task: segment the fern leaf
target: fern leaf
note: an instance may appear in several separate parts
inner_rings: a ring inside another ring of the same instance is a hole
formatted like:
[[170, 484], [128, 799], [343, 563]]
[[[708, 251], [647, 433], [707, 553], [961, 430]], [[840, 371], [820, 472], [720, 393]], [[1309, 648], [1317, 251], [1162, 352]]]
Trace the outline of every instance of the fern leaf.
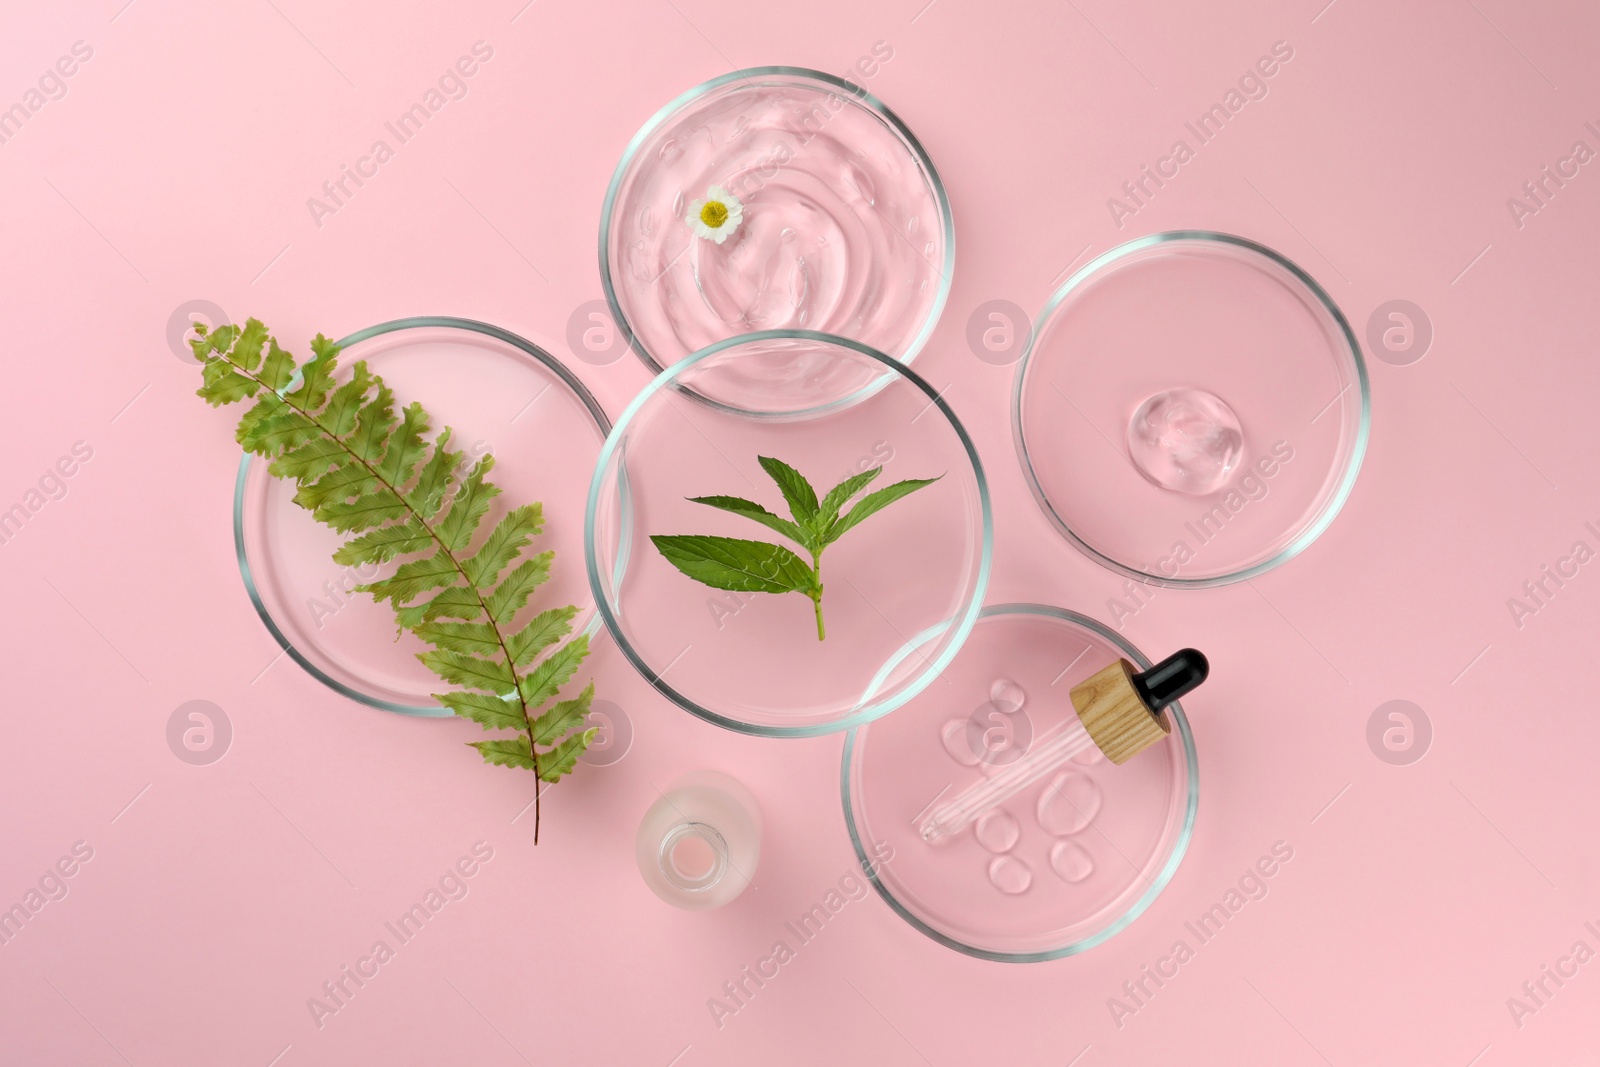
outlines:
[[448, 619], [475, 620], [482, 617], [483, 607], [476, 592], [468, 588], [459, 586], [446, 588], [430, 600], [421, 604], [396, 607], [396, 619], [403, 628], [414, 630], [424, 623], [443, 618]]
[[507, 692], [516, 688], [516, 680], [511, 668], [504, 663], [445, 649], [435, 649], [418, 654], [418, 659], [438, 676], [452, 684], [496, 694]]
[[357, 463], [351, 463], [333, 469], [315, 482], [303, 482], [294, 497], [295, 502], [308, 509], [314, 511], [323, 504], [333, 501], [343, 501], [362, 495], [376, 493], [382, 489], [378, 478], [365, 467]]
[[546, 658], [520, 679], [519, 689], [524, 702], [531, 708], [539, 707], [557, 694], [561, 687], [567, 683], [588, 653], [588, 635], [579, 635]]
[[438, 513], [452, 473], [461, 459], [461, 453], [448, 450], [447, 446], [452, 434], [448, 426], [440, 434], [434, 445], [434, 449], [417, 480], [416, 484], [406, 496], [407, 503], [426, 520], [432, 521]]
[[469, 552], [500, 489], [487, 480], [495, 459], [485, 454], [465, 473], [462, 452], [450, 450], [452, 431], [446, 426], [429, 445], [430, 418], [418, 402], [396, 410], [394, 392], [360, 360], [339, 376], [339, 346], [319, 333], [311, 345], [313, 358], [300, 365], [257, 319], [242, 326], [198, 327], [190, 347], [202, 364], [200, 396], [216, 407], [255, 397], [236, 424], [236, 439], [246, 450], [270, 460], [269, 473], [296, 482], [295, 499], [323, 523], [349, 536], [333, 555], [340, 565], [381, 564], [406, 556], [390, 575], [357, 588], [391, 604], [400, 627], [412, 630], [430, 647], [417, 658], [455, 689], [435, 696], [448, 709], [489, 729], [518, 731], [514, 737], [473, 743], [488, 763], [536, 770], [535, 839], [537, 843], [539, 785], [569, 774], [598, 731], [582, 729], [595, 695], [593, 686], [534, 715], [557, 697], [589, 653], [586, 634], [565, 642], [578, 609], [570, 605], [543, 610], [514, 632], [509, 627], [550, 573], [553, 552], [522, 556], [543, 527], [543, 508], [536, 503], [510, 509]]
[[545, 782], [552, 784], [559, 782], [560, 778], [573, 771], [577, 760], [593, 741], [599, 731], [597, 727], [572, 736], [548, 751], [540, 754], [539, 765], [540, 779]]
[[357, 415], [355, 426], [348, 444], [354, 456], [365, 464], [376, 464], [381, 458], [395, 423], [393, 408], [393, 392], [379, 379], [375, 379], [377, 386], [376, 396], [362, 406]]
[[519, 668], [527, 666], [546, 648], [571, 632], [571, 620], [576, 616], [578, 609], [574, 604], [559, 608], [550, 609], [537, 615], [522, 628], [509, 636], [506, 643], [514, 665]]
[[285, 388], [292, 379], [295, 369], [295, 361], [291, 355], [279, 347], [275, 339], [269, 338], [267, 355], [260, 372], [259, 376], [264, 386], [275, 393]]
[[254, 318], [249, 318], [225, 358], [236, 367], [247, 372], [255, 372], [260, 365], [262, 350], [267, 337], [267, 330], [262, 322]]
[[420, 625], [415, 631], [420, 638], [438, 648], [495, 658], [503, 654], [499, 631], [492, 625], [482, 622], [443, 622], [435, 621]]
[[480, 589], [494, 584], [503, 570], [540, 531], [543, 525], [542, 506], [536, 503], [513, 509], [497, 523], [480, 549], [462, 563], [470, 582]]
[[214, 407], [230, 404], [255, 394], [260, 385], [253, 379], [239, 373], [222, 360], [214, 360], [206, 364], [200, 389], [196, 393]]
[[362, 496], [352, 501], [331, 501], [317, 508], [313, 513], [317, 520], [339, 532], [363, 531], [384, 523], [403, 518], [408, 512], [403, 502], [391, 492], [382, 491]]
[[319, 437], [300, 446], [288, 449], [272, 462], [269, 471], [275, 477], [292, 479], [298, 481], [312, 480], [349, 460], [349, 454], [339, 442], [323, 437]]
[[429, 428], [429, 418], [419, 403], [414, 402], [404, 408], [401, 423], [391, 436], [387, 448], [377, 466], [377, 475], [390, 485], [402, 490], [410, 482], [427, 449], [423, 439]]
[[300, 386], [286, 395], [285, 400], [304, 410], [313, 411], [321, 409], [333, 387], [338, 347], [319, 334], [312, 344], [314, 357], [301, 366], [302, 382]]
[[554, 552], [546, 551], [519, 563], [500, 583], [485, 600], [491, 617], [496, 624], [508, 625], [526, 604], [535, 589], [548, 578]]
[[324, 410], [319, 414], [319, 420], [326, 431], [342, 440], [352, 433], [361, 406], [372, 383], [371, 375], [364, 361], [357, 361], [352, 368], [352, 379], [334, 390]]
[[588, 715], [594, 695], [594, 686], [591, 682], [578, 697], [557, 703], [534, 720], [530, 726], [535, 744], [548, 746], [554, 744], [571, 731], [582, 725]]
[[[363, 585], [358, 589], [369, 593], [377, 600], [391, 600], [397, 605], [410, 601], [425, 592], [453, 583], [460, 576], [456, 563], [447, 552], [440, 550], [428, 556], [401, 565], [391, 577]], [[393, 501], [392, 494], [385, 494]]]
[[322, 436], [322, 431], [313, 420], [289, 407], [281, 405], [257, 420], [241, 423], [236, 438], [245, 450], [261, 456], [274, 456], [287, 449], [294, 449]]
[[435, 544], [430, 534], [413, 519], [405, 522], [378, 527], [346, 542], [333, 555], [334, 562], [344, 566], [386, 562], [395, 557], [420, 551]]
[[530, 754], [530, 745], [526, 735], [512, 738], [467, 743], [479, 751], [485, 761], [493, 765], [502, 765], [534, 770], [534, 762]]
[[526, 721], [517, 701], [479, 692], [457, 690], [433, 696], [458, 716], [477, 722], [486, 729], [526, 729]]
[[500, 489], [484, 481], [486, 473], [494, 467], [493, 454], [486, 454], [476, 463], [462, 483], [444, 518], [439, 524], [436, 531], [442, 543], [452, 552], [459, 552], [467, 546], [489, 508], [493, 497], [499, 494]]

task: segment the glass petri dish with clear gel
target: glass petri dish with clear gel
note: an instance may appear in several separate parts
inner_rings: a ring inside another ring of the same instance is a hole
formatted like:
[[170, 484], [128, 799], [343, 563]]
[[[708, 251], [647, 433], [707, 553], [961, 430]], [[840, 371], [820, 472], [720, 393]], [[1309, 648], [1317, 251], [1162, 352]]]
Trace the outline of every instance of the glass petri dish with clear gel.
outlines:
[[[841, 769], [842, 804], [851, 840], [879, 895], [910, 925], [945, 946], [978, 958], [1019, 963], [1057, 959], [1099, 945], [1133, 922], [1167, 886], [1188, 847], [1198, 807], [1198, 768], [1193, 736], [1180, 704], [1170, 704], [1171, 735], [1117, 767], [1091, 744], [1043, 779], [986, 811], [961, 833], [933, 841], [924, 838], [927, 812], [990, 777], [1077, 721], [1069, 690], [1121, 656], [1145, 670], [1151, 662], [1123, 638], [1094, 620], [1063, 609], [1030, 603], [985, 606], [972, 633], [936, 684], [887, 717], [848, 733]], [[909, 640], [900, 654], [915, 659], [932, 633]]]
[[1334, 300], [1308, 273], [1275, 251], [1241, 237], [1204, 231], [1178, 231], [1139, 238], [1102, 254], [1068, 278], [1045, 308], [1015, 375], [1013, 433], [1026, 478], [1045, 515], [1071, 542], [1106, 567], [1151, 585], [1213, 587], [1258, 575], [1298, 555], [1330, 525], [1352, 489], [1366, 449], [1371, 418], [1368, 379], [1358, 342]]
[[[550, 579], [535, 593], [535, 603], [580, 606], [574, 628], [594, 632], [600, 625], [581, 565], [582, 517], [589, 475], [611, 425], [585, 386], [551, 355], [525, 339], [489, 324], [448, 317], [418, 317], [385, 322], [341, 339], [341, 381], [355, 361], [362, 360], [395, 391], [397, 408], [416, 399], [431, 413], [435, 435], [444, 425], [453, 429], [451, 445], [469, 464], [487, 452], [497, 457], [491, 480], [502, 489], [485, 520], [485, 529], [511, 508], [532, 501], [542, 502], [545, 525], [532, 550], [556, 552]], [[240, 572], [257, 613], [282, 650], [261, 669], [272, 669], [278, 659], [291, 660], [331, 689], [368, 706], [409, 715], [446, 717], [452, 714], [430, 697], [442, 684], [415, 656], [427, 647], [410, 632], [397, 633], [392, 610], [353, 588], [387, 574], [400, 563], [342, 568], [331, 557], [347, 537], [324, 526], [293, 501], [294, 484], [271, 476], [265, 463], [247, 453], [240, 464], [234, 495], [234, 539]]]
[[[807, 331], [770, 331], [716, 343], [662, 372], [624, 411], [600, 454], [590, 488], [585, 535], [587, 571], [598, 610], [621, 650], [654, 687], [689, 713], [730, 729], [765, 736], [811, 736], [845, 729], [887, 714], [929, 685], [961, 645], [978, 615], [990, 568], [992, 525], [987, 481], [975, 449], [956, 416], [929, 385], [898, 361], [859, 342]], [[812, 600], [802, 593], [727, 592], [700, 583], [681, 572], [656, 549], [652, 535], [704, 535], [763, 541], [806, 553], [780, 533], [737, 514], [693, 502], [692, 497], [728, 495], [753, 501], [781, 517], [790, 514], [779, 488], [757, 462], [762, 455], [789, 463], [823, 495], [840, 481], [876, 466], [884, 471], [862, 494], [905, 479], [940, 479], [873, 514], [824, 550], [821, 564], [826, 639], [819, 640]], [[734, 383], [760, 379], [750, 366], [775, 357], [803, 359], [821, 368], [815, 379], [772, 391], [761, 417], [697, 401], [685, 393], [713, 394]], [[882, 377], [878, 390], [845, 406], [818, 405], [819, 396], [829, 395], [836, 374]], [[919, 657], [901, 658], [883, 674], [910, 635], [936, 628]]]
[[[903, 362], [911, 362], [929, 338], [947, 297], [953, 268], [954, 233], [948, 198], [932, 162], [911, 132], [883, 103], [853, 83], [812, 69], [772, 66], [730, 72], [687, 91], [651, 118], [628, 145], [607, 190], [600, 227], [600, 274], [613, 316], [647, 366], [657, 372], [692, 352], [739, 334], [775, 329], [808, 329], [850, 336]], [[716, 185], [741, 203], [744, 217], [721, 243], [697, 235], [688, 219], [689, 207]], [[876, 378], [848, 384], [842, 397], [872, 387]], [[787, 369], [801, 379], [815, 365], [795, 361]]]

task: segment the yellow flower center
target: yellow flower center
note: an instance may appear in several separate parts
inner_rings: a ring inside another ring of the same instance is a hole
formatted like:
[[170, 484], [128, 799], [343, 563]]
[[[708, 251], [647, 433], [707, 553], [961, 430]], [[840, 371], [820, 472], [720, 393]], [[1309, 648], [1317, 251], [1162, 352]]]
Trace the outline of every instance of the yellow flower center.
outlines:
[[713, 200], [705, 203], [700, 212], [700, 219], [707, 226], [713, 229], [719, 228], [727, 221], [729, 214], [727, 207], [722, 202]]

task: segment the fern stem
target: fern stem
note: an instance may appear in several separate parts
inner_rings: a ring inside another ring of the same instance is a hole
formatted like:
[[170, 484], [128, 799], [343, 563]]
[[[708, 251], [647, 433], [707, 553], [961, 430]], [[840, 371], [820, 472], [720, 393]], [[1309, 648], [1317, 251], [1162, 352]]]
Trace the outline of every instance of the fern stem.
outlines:
[[377, 482], [391, 492], [421, 528], [427, 532], [438, 548], [450, 561], [479, 602], [484, 618], [493, 631], [515, 682], [514, 687], [530, 745], [530, 755], [535, 776], [535, 806], [534, 845], [538, 844], [542, 787], [542, 777], [529, 709], [520, 687], [521, 679], [501, 628], [491, 612], [482, 594], [465, 570], [464, 566], [427, 520], [413, 507], [399, 487], [392, 484], [375, 468], [334, 433], [317, 414], [293, 402], [270, 386], [257, 375], [231, 360], [226, 360], [235, 371], [255, 382], [279, 403], [299, 413], [318, 427], [326, 438], [332, 441], [369, 472]]

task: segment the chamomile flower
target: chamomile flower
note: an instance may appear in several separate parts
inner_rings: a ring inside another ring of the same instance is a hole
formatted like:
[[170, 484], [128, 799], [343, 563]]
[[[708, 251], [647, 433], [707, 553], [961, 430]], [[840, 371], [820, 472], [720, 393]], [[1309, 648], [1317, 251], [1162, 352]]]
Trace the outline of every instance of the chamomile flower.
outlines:
[[720, 245], [737, 230], [743, 218], [743, 204], [724, 188], [714, 185], [709, 187], [705, 198], [694, 200], [689, 206], [685, 221], [698, 236], [711, 240]]

